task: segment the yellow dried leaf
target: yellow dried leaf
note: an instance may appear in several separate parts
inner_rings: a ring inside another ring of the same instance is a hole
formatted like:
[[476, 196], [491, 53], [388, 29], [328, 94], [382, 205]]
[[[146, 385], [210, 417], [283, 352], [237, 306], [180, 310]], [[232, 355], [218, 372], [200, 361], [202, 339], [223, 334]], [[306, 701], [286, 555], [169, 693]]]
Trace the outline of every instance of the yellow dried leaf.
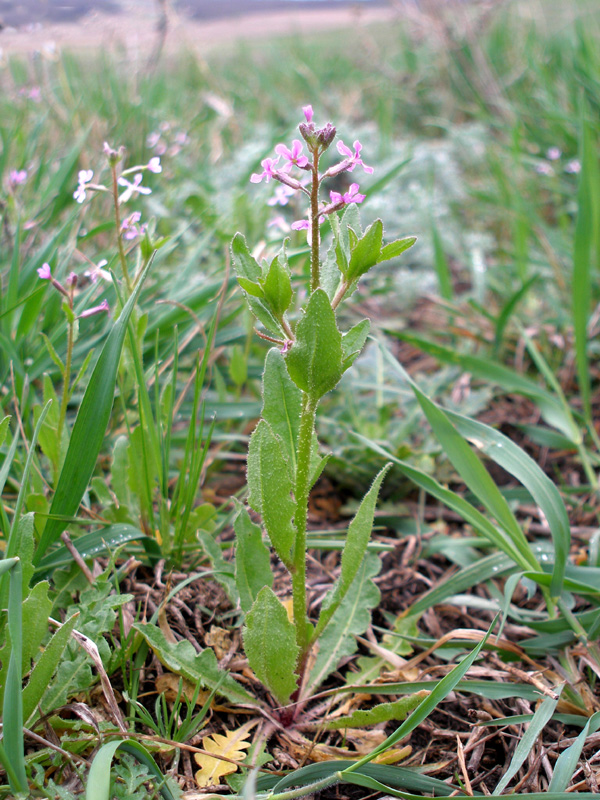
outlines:
[[242, 762], [246, 755], [245, 750], [251, 743], [248, 739], [250, 728], [257, 723], [251, 722], [233, 731], [229, 731], [225, 734], [213, 734], [202, 739], [202, 748], [209, 753], [195, 753], [195, 759], [200, 769], [195, 773], [195, 778], [199, 787], [205, 787], [219, 784], [222, 777], [237, 770], [237, 764], [223, 760], [223, 757], [238, 762]]

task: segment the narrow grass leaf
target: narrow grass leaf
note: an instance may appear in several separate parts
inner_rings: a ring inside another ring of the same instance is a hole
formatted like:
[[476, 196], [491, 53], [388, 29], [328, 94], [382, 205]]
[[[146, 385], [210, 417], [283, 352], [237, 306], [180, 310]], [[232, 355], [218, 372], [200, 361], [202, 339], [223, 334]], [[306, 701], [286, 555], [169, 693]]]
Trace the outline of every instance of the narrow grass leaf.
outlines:
[[[510, 781], [516, 774], [526, 759], [538, 738], [548, 722], [552, 717], [559, 698], [546, 697], [537, 709], [526, 731], [524, 732], [516, 746], [513, 756], [506, 772], [501, 779], [492, 793], [492, 795], [500, 795], [507, 786]], [[557, 694], [560, 695], [563, 687], [559, 687]]]
[[400, 725], [387, 739], [368, 754], [346, 769], [343, 774], [356, 771], [357, 768], [371, 761], [413, 731], [445, 698], [456, 686], [474, 662], [485, 644], [495, 625], [498, 617], [496, 617], [485, 635], [468, 656], [463, 659], [452, 671], [441, 680], [428, 697], [424, 699], [407, 720]]
[[548, 787], [548, 793], [559, 792], [564, 792], [567, 788], [577, 767], [580, 756], [588, 736], [596, 732], [600, 727], [600, 712], [596, 712], [587, 721], [584, 727], [573, 744], [562, 752], [559, 756], [555, 764], [551, 781]]
[[103, 745], [96, 754], [89, 771], [86, 788], [85, 800], [111, 800], [111, 773], [113, 759], [119, 750], [129, 753], [148, 768], [160, 788], [160, 793], [164, 800], [175, 800], [174, 796], [165, 783], [165, 777], [152, 757], [144, 747], [134, 740], [117, 740]]
[[498, 431], [482, 423], [459, 414], [447, 411], [447, 415], [458, 431], [493, 460], [521, 482], [528, 490], [548, 521], [554, 546], [554, 567], [550, 591], [553, 596], [559, 596], [562, 591], [562, 586], [571, 540], [569, 519], [562, 499], [555, 485], [528, 454], [506, 436]]

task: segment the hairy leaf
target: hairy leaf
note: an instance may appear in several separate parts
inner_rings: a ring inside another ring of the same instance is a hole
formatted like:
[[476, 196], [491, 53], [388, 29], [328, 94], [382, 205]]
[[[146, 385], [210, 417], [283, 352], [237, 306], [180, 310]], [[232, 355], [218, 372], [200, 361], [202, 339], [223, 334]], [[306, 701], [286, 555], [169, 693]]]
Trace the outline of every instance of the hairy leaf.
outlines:
[[296, 341], [287, 353], [286, 360], [289, 374], [296, 385], [310, 396], [312, 400], [317, 400], [336, 386], [343, 372], [342, 359], [341, 334], [336, 326], [335, 314], [326, 293], [320, 288], [312, 293], [305, 312], [296, 329]]
[[416, 237], [406, 237], [387, 244], [382, 247], [377, 263], [381, 263], [385, 261], [390, 260], [399, 256], [413, 245], [416, 241]]
[[294, 673], [299, 651], [296, 643], [294, 626], [289, 620], [285, 609], [270, 587], [265, 586], [259, 593], [250, 612], [246, 615], [246, 624], [243, 631], [243, 639], [244, 647], [250, 666], [258, 678], [282, 705], [286, 704], [297, 685], [297, 679]]
[[335, 610], [346, 595], [359, 570], [365, 554], [372, 531], [374, 515], [380, 486], [391, 466], [389, 462], [377, 475], [359, 507], [353, 520], [349, 525], [341, 562], [341, 573], [335, 585], [325, 598], [322, 605], [321, 616], [317, 630], [324, 628]]
[[263, 401], [262, 416], [281, 443], [283, 454], [290, 466], [290, 477], [295, 483], [296, 461], [296, 454], [302, 402], [302, 394], [289, 376], [283, 355], [277, 348], [271, 348], [267, 354], [263, 378]]
[[346, 728], [362, 728], [392, 720], [400, 721], [405, 719], [409, 711], [413, 710], [430, 692], [422, 690], [413, 694], [401, 698], [393, 702], [379, 704], [372, 709], [364, 710], [359, 709], [347, 716], [338, 717], [325, 722], [323, 726], [324, 730], [338, 730]]
[[276, 318], [280, 319], [290, 305], [292, 298], [292, 291], [290, 275], [286, 264], [281, 261], [282, 256], [276, 256], [271, 263], [263, 284], [264, 294], [267, 301], [272, 311]]
[[267, 422], [261, 419], [250, 439], [247, 462], [247, 467], [249, 494], [248, 501], [251, 507], [262, 515], [265, 527], [274, 548], [284, 564], [289, 564], [290, 554], [295, 538], [296, 532], [292, 523], [295, 507], [291, 494], [293, 487], [287, 463], [283, 455], [280, 443]]
[[342, 336], [342, 347], [343, 367], [345, 371], [352, 365], [362, 350], [366, 341], [370, 328], [370, 320], [364, 319]]
[[380, 260], [380, 255], [382, 247], [383, 228], [383, 224], [381, 220], [377, 219], [367, 228], [364, 234], [353, 247], [346, 277], [347, 282], [351, 282], [359, 278], [364, 274]]
[[270, 566], [270, 558], [269, 551], [263, 541], [260, 527], [252, 522], [246, 509], [241, 505], [234, 522], [234, 527], [236, 538], [235, 567], [235, 575], [242, 611], [248, 612], [261, 589], [265, 586], [273, 587], [273, 576]]
[[190, 642], [185, 639], [174, 644], [167, 641], [162, 631], [154, 625], [137, 623], [133, 627], [140, 633], [162, 664], [171, 671], [196, 684], [200, 684], [211, 689], [218, 687], [218, 694], [234, 702], [250, 703], [255, 704], [256, 700], [242, 688], [240, 684], [228, 675], [223, 679], [224, 672], [218, 667], [215, 653], [211, 648], [207, 648], [198, 654]]
[[354, 636], [363, 634], [370, 623], [371, 609], [379, 604], [380, 592], [372, 580], [379, 572], [381, 565], [378, 555], [367, 553], [355, 578], [346, 596], [330, 620], [319, 639], [319, 650], [304, 695], [309, 696], [338, 666], [341, 659], [355, 652], [357, 644]]

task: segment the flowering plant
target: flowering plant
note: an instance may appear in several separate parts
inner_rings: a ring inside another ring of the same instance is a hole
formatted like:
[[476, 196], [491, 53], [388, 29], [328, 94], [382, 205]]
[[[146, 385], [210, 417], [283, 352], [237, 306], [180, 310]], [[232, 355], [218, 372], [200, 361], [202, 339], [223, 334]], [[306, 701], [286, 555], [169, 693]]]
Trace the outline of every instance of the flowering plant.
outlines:
[[[320, 199], [323, 182], [360, 167], [369, 174], [374, 170], [362, 162], [360, 141], [354, 142], [352, 149], [339, 140], [337, 149], [343, 159], [321, 172], [321, 160], [337, 135], [331, 122], [320, 128], [314, 124], [312, 106], [306, 106], [299, 130], [304, 142], [294, 140], [290, 149], [282, 143], [275, 148], [276, 157], [262, 160], [262, 172], [251, 175], [252, 183], [275, 180], [293, 192], [303, 193], [309, 200], [308, 217], [291, 225], [294, 230], [306, 230], [311, 250], [311, 272], [306, 304], [299, 314], [293, 304], [294, 290], [286, 253], [288, 240], [270, 263], [258, 264], [241, 233], [233, 237], [232, 252], [238, 280], [252, 313], [263, 327], [257, 334], [277, 345], [268, 352], [264, 369], [262, 417], [250, 439], [248, 455], [248, 506], [260, 515], [270, 543], [292, 580], [292, 622], [274, 591], [270, 557], [259, 526], [253, 522], [247, 509], [241, 506], [234, 524], [237, 542], [236, 576], [241, 606], [246, 615], [243, 642], [250, 666], [280, 704], [295, 703], [280, 714], [283, 721], [293, 721], [303, 700], [338, 666], [340, 656], [347, 654], [324, 643], [346, 613], [349, 601], [368, 610], [374, 605], [371, 578], [379, 570], [367, 553], [379, 488], [390, 465], [386, 465], [376, 477], [348, 529], [339, 578], [325, 597], [315, 624], [308, 618], [306, 582], [307, 516], [309, 495], [328, 459], [320, 455], [315, 430], [316, 411], [322, 397], [333, 389], [361, 352], [369, 332], [370, 320], [364, 319], [344, 333], [339, 330], [335, 314], [341, 302], [353, 293], [361, 277], [377, 264], [399, 256], [415, 242], [414, 236], [383, 244], [383, 223], [379, 218], [363, 231], [356, 205], [366, 200], [355, 182], [344, 192], [330, 191], [327, 204]], [[324, 259], [321, 255], [321, 225], [328, 219], [334, 238]], [[362, 629], [350, 628], [349, 639], [366, 628], [363, 614]], [[320, 643], [319, 655], [309, 663]]]

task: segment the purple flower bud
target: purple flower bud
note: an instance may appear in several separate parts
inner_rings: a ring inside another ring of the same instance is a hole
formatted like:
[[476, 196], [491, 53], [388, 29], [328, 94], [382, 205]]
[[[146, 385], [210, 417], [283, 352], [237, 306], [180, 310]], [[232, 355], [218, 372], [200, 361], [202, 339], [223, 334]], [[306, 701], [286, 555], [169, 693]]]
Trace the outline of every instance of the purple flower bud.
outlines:
[[315, 131], [315, 127], [313, 123], [300, 123], [299, 128], [300, 133], [305, 141], [308, 143], [309, 149], [314, 150], [314, 148], [318, 146], [317, 137]]
[[102, 303], [97, 306], [88, 309], [84, 311], [80, 314], [78, 318], [80, 319], [96, 315], [103, 312], [110, 313], [110, 308], [108, 303], [105, 299]]
[[302, 108], [302, 110], [305, 116], [307, 124], [312, 122], [314, 112], [313, 111], [312, 105], [307, 105]]
[[76, 273], [74, 272], [70, 272], [66, 280], [67, 287], [68, 286], [76, 287], [77, 283], [78, 277]]
[[324, 149], [326, 149], [329, 147], [336, 135], [336, 128], [332, 124], [328, 122], [325, 126], [316, 132], [318, 144]]

